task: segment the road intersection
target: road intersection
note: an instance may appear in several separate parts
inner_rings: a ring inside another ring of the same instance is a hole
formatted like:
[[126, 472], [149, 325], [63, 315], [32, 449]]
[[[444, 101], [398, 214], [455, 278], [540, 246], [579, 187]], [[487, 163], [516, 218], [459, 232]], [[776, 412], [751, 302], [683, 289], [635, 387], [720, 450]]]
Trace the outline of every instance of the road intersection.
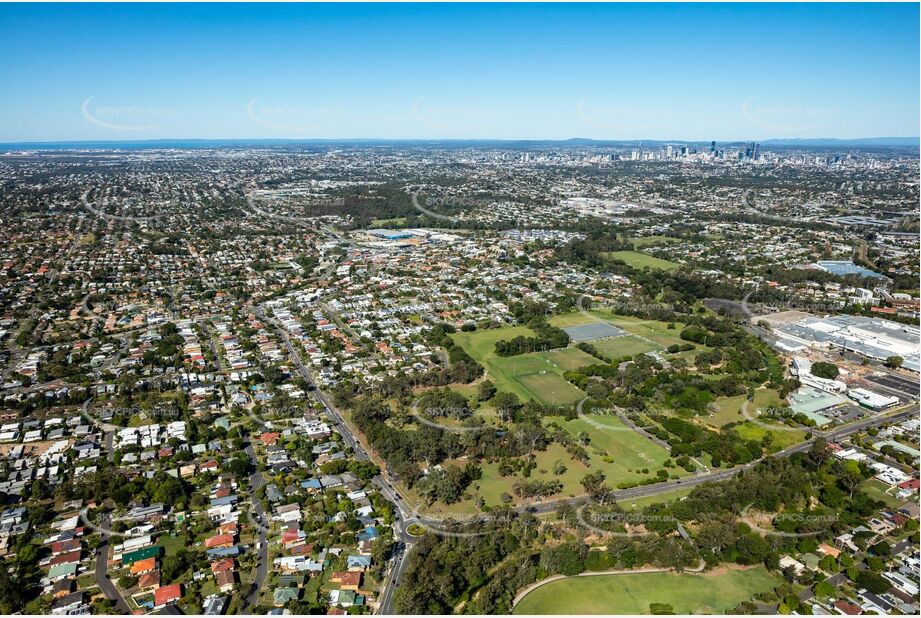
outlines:
[[[385, 475], [377, 475], [373, 480], [384, 497], [397, 507], [399, 514], [398, 521], [394, 522], [398, 535], [389, 576], [382, 590], [378, 610], [378, 614], [393, 614], [394, 593], [406, 571], [412, 543], [419, 539], [408, 533], [409, 525], [418, 524], [444, 536], [469, 536], [464, 533], [455, 533], [437, 528], [446, 521], [420, 515], [396, 489]], [[259, 318], [273, 327], [283, 342], [300, 375], [312, 388], [312, 393], [324, 408], [346, 443], [361, 462], [372, 460], [341, 414], [319, 387], [283, 328], [274, 318], [267, 318], [262, 308], [253, 308]], [[653, 484], [612, 491], [612, 497], [619, 501], [653, 496], [679, 489], [728, 479], [758, 464], [762, 459], [724, 470], [712, 471], [683, 479], [675, 479]], [[810, 439], [766, 457], [784, 457], [809, 450], [818, 436], [832, 442], [869, 428], [918, 416], [919, 406], [915, 404], [909, 408], [893, 414], [880, 415], [825, 432], [813, 431]], [[517, 512], [529, 512], [536, 515], [553, 512], [563, 503], [580, 506], [588, 501], [587, 495], [515, 507]], [[489, 517], [481, 516], [467, 521], [487, 521]]]

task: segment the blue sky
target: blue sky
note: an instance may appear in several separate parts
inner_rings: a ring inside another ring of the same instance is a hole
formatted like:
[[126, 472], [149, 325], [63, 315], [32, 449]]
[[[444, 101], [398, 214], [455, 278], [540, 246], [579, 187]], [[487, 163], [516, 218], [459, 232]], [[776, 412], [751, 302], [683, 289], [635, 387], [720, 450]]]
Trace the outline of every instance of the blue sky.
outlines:
[[918, 136], [919, 130], [919, 10], [918, 4], [664, 4], [564, 5], [542, 4], [267, 5], [263, 4], [143, 5], [1, 4], [0, 15], [0, 142], [185, 138], [363, 138], [642, 139], [717, 140], [820, 137]]

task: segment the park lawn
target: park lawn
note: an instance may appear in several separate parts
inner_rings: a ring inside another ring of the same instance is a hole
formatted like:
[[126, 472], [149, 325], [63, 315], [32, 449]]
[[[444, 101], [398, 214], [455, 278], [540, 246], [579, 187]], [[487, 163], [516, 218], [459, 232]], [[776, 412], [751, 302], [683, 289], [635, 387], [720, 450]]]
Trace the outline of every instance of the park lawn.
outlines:
[[[516, 363], [509, 363], [510, 360], [524, 356], [503, 358], [495, 355], [495, 342], [511, 339], [517, 336], [531, 337], [535, 335], [532, 330], [523, 326], [510, 326], [502, 328], [469, 332], [459, 332], [451, 335], [455, 342], [459, 345], [472, 357], [483, 365], [486, 371], [486, 378], [491, 380], [499, 391], [513, 393], [523, 400], [531, 399], [533, 395], [513, 378], [515, 371]], [[525, 360], [517, 364], [525, 364], [529, 361]]]
[[456, 332], [450, 335], [455, 343], [463, 348], [471, 356], [481, 362], [496, 357], [495, 350], [495, 342], [512, 339], [517, 336], [532, 337], [536, 334], [529, 328], [525, 326], [508, 326], [496, 329], [479, 330], [468, 332]]
[[753, 440], [760, 442], [767, 433], [771, 434], [773, 438], [772, 446], [767, 450], [772, 453], [779, 451], [804, 441], [807, 439], [807, 432], [798, 430], [794, 431], [780, 429], [773, 431], [749, 421], [733, 428], [743, 440]]
[[655, 344], [639, 338], [633, 335], [626, 335], [626, 336], [603, 339], [590, 342], [601, 354], [610, 359], [616, 359], [628, 356], [633, 356], [648, 352], [662, 350], [661, 346]]
[[[572, 459], [563, 446], [557, 443], [551, 443], [546, 449], [535, 453], [537, 467], [532, 472], [528, 479], [522, 479], [519, 474], [503, 477], [498, 474], [498, 463], [482, 464], [483, 476], [473, 484], [478, 487], [477, 494], [484, 499], [486, 504], [490, 506], [498, 506], [502, 504], [501, 496], [504, 492], [514, 496], [513, 486], [517, 480], [559, 480], [563, 485], [563, 489], [556, 497], [583, 494], [584, 490], [581, 485], [582, 478], [590, 472], [589, 468]], [[561, 475], [553, 475], [553, 468], [556, 462], [561, 462], [568, 469]], [[515, 497], [515, 503], [523, 502], [522, 498]]]
[[[773, 453], [801, 442], [805, 440], [805, 431], [792, 431], [780, 424], [760, 421], [765, 424], [779, 427], [776, 431], [747, 420], [741, 412], [742, 406], [748, 395], [738, 395], [738, 396], [718, 398], [715, 403], [719, 409], [717, 413], [707, 416], [698, 417], [699, 421], [713, 428], [718, 429], [729, 423], [742, 423], [731, 428], [744, 440], [754, 440], [760, 442], [768, 432], [774, 437], [772, 445], [768, 450]], [[755, 393], [754, 401], [749, 405], [749, 412], [751, 416], [757, 418], [757, 410], [779, 405], [781, 401], [778, 393], [775, 389], [757, 389]]]
[[669, 237], [658, 235], [653, 235], [629, 239], [629, 241], [635, 249], [640, 249], [649, 246], [660, 246], [666, 244], [672, 244], [681, 242], [681, 239], [677, 238]]
[[[581, 482], [585, 475], [596, 470], [603, 471], [610, 486], [614, 487], [620, 482], [640, 480], [653, 477], [669, 455], [665, 450], [625, 427], [616, 417], [604, 415], [591, 415], [592, 421], [611, 427], [613, 431], [599, 429], [582, 419], [566, 420], [562, 417], [547, 417], [547, 422], [556, 422], [575, 437], [584, 430], [589, 436], [590, 442], [586, 449], [589, 453], [590, 467], [573, 459], [559, 443], [553, 442], [544, 451], [535, 452], [537, 466], [527, 480], [559, 480], [563, 486], [561, 492], [547, 499], [583, 495], [584, 491]], [[502, 505], [502, 494], [513, 496], [514, 504], [525, 502], [514, 494], [514, 484], [523, 478], [519, 475], [501, 476], [498, 472], [498, 463], [485, 463], [481, 464], [482, 477], [470, 485], [466, 493], [469, 497], [459, 502], [448, 505], [437, 503], [420, 509], [424, 513], [442, 516], [472, 515], [477, 512], [476, 501], [481, 497], [490, 508]], [[553, 468], [558, 461], [567, 467], [562, 475], [553, 475]], [[405, 491], [415, 504], [419, 503], [419, 496], [411, 491]], [[465, 461], [447, 461], [445, 466], [463, 466]], [[672, 468], [669, 473], [688, 474], [681, 468]], [[614, 460], [610, 463], [603, 460], [605, 452]], [[648, 475], [640, 472], [648, 467]]]
[[782, 581], [762, 566], [749, 569], [718, 569], [712, 573], [699, 574], [683, 573], [643, 573], [570, 577], [555, 581], [536, 589], [522, 599], [514, 609], [514, 614], [647, 614], [651, 603], [669, 603], [677, 614], [712, 614], [723, 613], [752, 598], [756, 594], [773, 590]]
[[398, 217], [400, 218], [384, 219], [373, 219], [371, 222], [371, 227], [374, 228], [378, 227], [382, 227], [405, 226], [407, 219], [404, 217]]
[[640, 269], [649, 268], [655, 270], [673, 271], [679, 268], [680, 264], [636, 251], [616, 251], [603, 254], [606, 257], [624, 262], [629, 266]]
[[468, 399], [477, 395], [479, 388], [480, 380], [467, 384], [452, 384], [448, 387], [453, 391], [456, 392]]
[[[498, 472], [498, 462], [481, 464], [481, 478], [471, 484], [465, 493], [468, 497], [461, 501], [447, 505], [437, 502], [427, 507], [417, 494], [412, 491], [401, 492], [410, 497], [413, 505], [418, 505], [421, 513], [442, 517], [475, 515], [480, 512], [476, 505], [477, 499], [482, 498], [486, 506], [495, 507], [502, 505], [502, 494], [507, 494], [513, 497], [513, 504], [523, 504], [525, 500], [514, 495], [514, 484], [520, 480], [559, 480], [563, 486], [562, 491], [551, 498], [575, 496], [585, 493], [580, 480], [592, 470], [572, 458], [561, 444], [553, 442], [546, 449], [535, 453], [536, 466], [528, 479], [524, 479], [519, 475], [501, 476]], [[566, 466], [566, 471], [561, 475], [553, 475], [553, 467], [557, 461]], [[451, 461], [443, 462], [443, 466], [463, 466], [466, 461]], [[405, 486], [400, 482], [401, 488], [405, 490]]]
[[585, 397], [584, 393], [563, 378], [563, 372], [594, 363], [598, 360], [575, 347], [499, 358], [495, 353], [495, 343], [502, 340], [508, 340], [520, 335], [526, 337], [535, 335], [528, 327], [513, 326], [496, 329], [452, 334], [454, 341], [485, 367], [489, 379], [493, 381], [498, 390], [515, 394], [523, 401], [534, 400], [549, 406], [571, 405]]
[[[589, 436], [589, 444], [585, 447], [589, 455], [592, 470], [600, 470], [605, 473], [607, 483], [614, 488], [619, 482], [636, 481], [654, 477], [656, 472], [670, 456], [666, 450], [625, 426], [617, 417], [608, 415], [589, 415], [590, 423], [584, 418], [568, 420], [561, 417], [547, 417], [548, 422], [555, 421], [575, 438], [583, 431]], [[668, 472], [687, 474], [683, 469], [673, 468]], [[607, 431], [592, 424], [610, 427], [612, 431]], [[613, 461], [609, 463], [603, 460], [606, 453]], [[642, 474], [641, 469], [648, 469], [650, 473]]]
[[554, 315], [549, 318], [548, 322], [552, 325], [561, 328], [591, 323], [599, 321], [605, 321], [602, 312], [595, 310], [589, 310], [584, 312], [578, 311], [572, 311], [567, 313]]
[[[743, 394], [738, 396], [717, 398], [716, 403], [720, 411], [711, 417], [701, 417], [704, 422], [716, 428], [731, 422], [740, 422], [745, 420], [745, 416], [741, 412], [741, 408], [747, 397]], [[774, 389], [757, 389], [753, 400], [749, 407], [749, 415], [757, 419], [757, 410], [779, 406], [781, 402], [778, 392]]]
[[668, 329], [668, 323], [660, 321], [631, 316], [618, 315], [607, 309], [590, 309], [583, 312], [576, 311], [552, 316], [548, 321], [554, 326], [562, 328], [595, 322], [606, 322], [624, 330], [633, 335], [648, 338], [664, 346], [674, 343], [691, 343], [680, 339], [680, 333], [685, 325], [676, 321], [674, 328]]

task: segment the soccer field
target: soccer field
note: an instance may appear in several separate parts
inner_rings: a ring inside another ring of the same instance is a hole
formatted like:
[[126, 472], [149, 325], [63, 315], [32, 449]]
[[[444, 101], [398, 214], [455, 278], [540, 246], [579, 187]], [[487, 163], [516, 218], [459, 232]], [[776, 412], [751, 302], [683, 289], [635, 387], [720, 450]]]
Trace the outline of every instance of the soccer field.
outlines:
[[522, 401], [535, 400], [545, 405], [553, 406], [572, 405], [585, 396], [583, 392], [561, 377], [564, 372], [598, 362], [594, 357], [574, 347], [507, 357], [500, 357], [495, 354], [495, 342], [520, 336], [533, 336], [534, 332], [526, 327], [516, 326], [482, 331], [453, 333], [452, 338], [469, 354], [486, 368], [488, 378], [493, 381], [499, 390], [516, 394]]
[[592, 345], [602, 354], [611, 359], [618, 359], [627, 356], [633, 356], [647, 352], [662, 350], [663, 346], [645, 340], [633, 335], [627, 335], [627, 336], [605, 339], [592, 342]]
[[572, 577], [552, 582], [534, 590], [522, 599], [514, 609], [514, 614], [649, 614], [649, 604], [654, 603], [670, 604], [677, 614], [706, 614], [723, 613], [750, 599], [757, 593], [769, 591], [781, 583], [781, 579], [771, 574], [762, 566], [749, 569], [719, 569], [715, 572], [702, 574], [650, 573]]

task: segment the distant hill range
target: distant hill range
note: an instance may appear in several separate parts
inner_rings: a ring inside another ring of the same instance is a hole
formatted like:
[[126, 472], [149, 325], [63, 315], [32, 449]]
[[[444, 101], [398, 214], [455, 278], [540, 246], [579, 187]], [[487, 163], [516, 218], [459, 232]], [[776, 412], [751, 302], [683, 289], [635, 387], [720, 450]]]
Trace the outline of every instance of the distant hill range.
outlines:
[[773, 139], [760, 142], [765, 145], [806, 146], [839, 146], [846, 147], [850, 146], [885, 147], [918, 147], [921, 142], [918, 137], [879, 137], [875, 138], [840, 139], [836, 138]]

